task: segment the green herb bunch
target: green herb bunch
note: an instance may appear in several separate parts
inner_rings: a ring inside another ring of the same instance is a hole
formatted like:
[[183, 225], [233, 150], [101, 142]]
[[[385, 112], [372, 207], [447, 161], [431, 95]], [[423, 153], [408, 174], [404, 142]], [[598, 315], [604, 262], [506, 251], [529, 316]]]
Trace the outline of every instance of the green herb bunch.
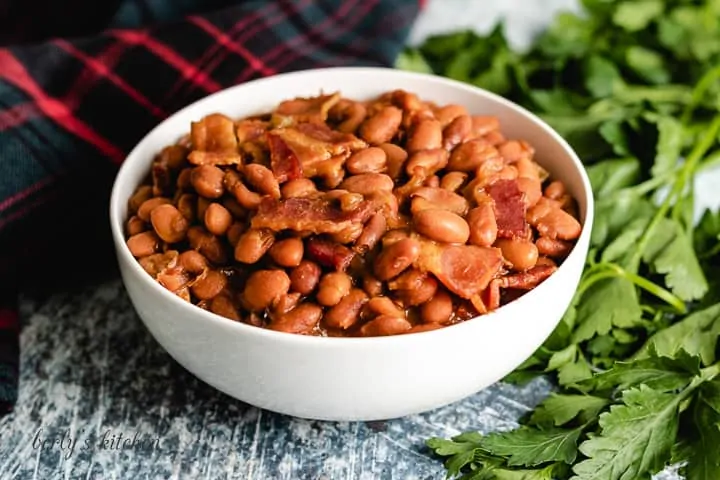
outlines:
[[528, 50], [520, 53], [509, 48], [501, 24], [485, 37], [466, 31], [431, 37], [419, 48], [407, 49], [398, 61], [397, 68], [435, 73], [492, 90], [536, 112], [570, 142], [587, 165], [596, 201], [591, 246], [584, 273], [571, 307], [547, 342], [506, 380], [520, 382], [542, 374], [554, 375], [559, 388], [513, 431], [484, 435], [469, 431], [450, 440], [432, 438], [426, 443], [436, 454], [447, 458], [448, 477], [478, 480], [526, 480], [555, 479], [598, 480], [637, 480], [647, 478], [671, 464], [679, 464], [687, 480], [720, 480], [720, 214], [707, 210], [699, 220], [694, 217], [694, 180], [701, 171], [720, 166], [720, 0], [583, 0], [583, 14], [560, 13]]

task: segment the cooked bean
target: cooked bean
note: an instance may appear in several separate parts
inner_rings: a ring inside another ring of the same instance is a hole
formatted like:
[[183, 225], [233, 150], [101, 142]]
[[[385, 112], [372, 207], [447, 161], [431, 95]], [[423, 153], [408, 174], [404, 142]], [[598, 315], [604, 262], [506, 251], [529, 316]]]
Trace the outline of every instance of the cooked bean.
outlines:
[[[517, 168], [512, 165], [505, 165], [498, 173], [497, 171], [496, 179], [513, 180], [519, 180], [519, 174]], [[527, 178], [523, 177], [523, 180], [532, 180]]]
[[440, 187], [440, 179], [438, 175], [433, 175], [425, 180], [423, 184], [423, 185], [427, 187], [438, 188]]
[[291, 311], [272, 320], [268, 326], [269, 329], [288, 333], [307, 334], [311, 332], [318, 324], [322, 315], [322, 310], [318, 305], [307, 302], [299, 305]]
[[414, 175], [425, 176], [430, 175], [446, 166], [448, 162], [448, 152], [443, 149], [425, 149], [413, 153], [409, 158], [406, 165], [406, 173], [411, 176]]
[[197, 197], [197, 205], [196, 209], [198, 218], [204, 222], [205, 214], [207, 210], [211, 203], [214, 203], [210, 199], [203, 197]]
[[137, 213], [138, 217], [145, 222], [151, 222], [151, 212], [156, 208], [161, 205], [168, 204], [172, 203], [170, 199], [163, 197], [155, 197], [147, 200], [142, 203], [139, 207]]
[[388, 231], [382, 238], [382, 243], [383, 247], [387, 247], [392, 244], [404, 239], [409, 238], [410, 234], [409, 230], [404, 228], [398, 228]]
[[176, 183], [178, 190], [185, 191], [183, 190], [188, 190], [192, 187], [192, 183], [191, 179], [192, 175], [192, 168], [183, 168], [178, 175]]
[[362, 233], [355, 243], [354, 249], [356, 252], [363, 253], [373, 249], [382, 236], [386, 233], [387, 224], [384, 213], [380, 212], [373, 215], [369, 221], [365, 225]]
[[146, 201], [153, 197], [152, 186], [144, 185], [139, 187], [129, 200], [128, 203], [128, 210], [131, 215], [137, 213], [141, 205]]
[[476, 115], [471, 117], [472, 121], [472, 133], [474, 137], [481, 137], [489, 134], [499, 129], [500, 125], [497, 117], [491, 116], [484, 116]]
[[247, 227], [244, 223], [240, 222], [234, 222], [227, 231], [226, 236], [231, 246], [235, 247], [243, 233], [247, 231]]
[[540, 254], [548, 257], [557, 258], [564, 258], [569, 254], [572, 249], [572, 244], [561, 240], [548, 238], [549, 237], [540, 236], [536, 242], [536, 246]]
[[366, 173], [380, 173], [385, 170], [387, 162], [387, 156], [384, 150], [378, 147], [371, 147], [354, 153], [347, 161], [345, 166], [349, 173], [354, 175]]
[[368, 300], [366, 293], [362, 290], [357, 288], [353, 288], [337, 303], [325, 313], [324, 321], [327, 326], [332, 328], [347, 329], [359, 322], [361, 310]]
[[498, 146], [499, 152], [506, 162], [511, 163], [517, 162], [522, 159], [526, 160], [530, 160], [534, 154], [534, 150], [524, 141], [510, 140]]
[[379, 280], [387, 280], [400, 274], [416, 261], [420, 253], [420, 245], [416, 240], [409, 238], [405, 238], [392, 244], [385, 246], [376, 259], [374, 265], [374, 273]]
[[391, 141], [398, 131], [402, 120], [402, 111], [396, 107], [392, 106], [387, 106], [364, 121], [359, 130], [359, 134], [361, 138], [371, 144], [377, 145]]
[[178, 266], [170, 268], [166, 268], [157, 274], [156, 278], [159, 283], [171, 292], [175, 292], [186, 287], [190, 279], [188, 273], [181, 267]]
[[233, 303], [231, 298], [226, 295], [218, 295], [213, 298], [210, 304], [210, 311], [216, 314], [234, 321], [240, 321], [241, 319], [238, 309]]
[[127, 245], [132, 255], [139, 258], [150, 255], [158, 251], [160, 240], [154, 232], [150, 231], [146, 231], [132, 236], [127, 240]]
[[330, 236], [333, 241], [342, 244], [347, 244], [355, 242], [361, 235], [363, 231], [363, 225], [360, 223], [351, 223], [350, 225], [339, 232], [334, 233]]
[[482, 202], [475, 208], [471, 210], [466, 218], [470, 231], [469, 242], [477, 246], [488, 247], [492, 246], [497, 237], [497, 225], [494, 210], [492, 204], [488, 202]]
[[525, 194], [526, 204], [529, 207], [536, 205], [539, 200], [542, 196], [542, 191], [541, 182], [538, 180], [530, 179], [525, 177], [521, 177], [517, 179], [518, 189]]
[[270, 249], [274, 242], [274, 233], [268, 229], [259, 229], [251, 228], [241, 235], [235, 247], [234, 254], [236, 260], [243, 263], [249, 264], [253, 264], [260, 260], [265, 253]]
[[263, 194], [268, 195], [273, 198], [280, 198], [281, 194], [279, 184], [272, 171], [263, 165], [257, 164], [248, 164], [243, 167], [243, 173], [248, 182], [254, 189]]
[[364, 307], [366, 314], [373, 317], [381, 315], [387, 315], [399, 317], [404, 317], [405, 313], [403, 309], [390, 298], [385, 296], [372, 296]]
[[443, 325], [436, 323], [426, 323], [413, 326], [411, 329], [402, 333], [408, 334], [425, 332], [439, 329], [444, 327]]
[[562, 198], [566, 194], [566, 190], [564, 184], [557, 180], [550, 183], [545, 189], [544, 195], [551, 199], [558, 200]]
[[371, 274], [366, 272], [363, 276], [363, 290], [371, 297], [375, 297], [381, 295], [383, 291], [383, 283]]
[[317, 187], [313, 181], [307, 178], [294, 179], [283, 184], [281, 188], [282, 196], [284, 198], [299, 198], [312, 196], [318, 193]]
[[447, 210], [462, 216], [466, 214], [468, 210], [468, 202], [464, 197], [444, 189], [437, 187], [422, 187], [415, 190], [411, 195], [412, 200], [411, 207], [411, 212], [414, 214], [422, 210], [431, 209], [438, 209]]
[[456, 192], [462, 188], [466, 181], [468, 177], [467, 173], [455, 171], [451, 171], [443, 176], [441, 180], [440, 187], [449, 191]]
[[292, 237], [275, 242], [269, 251], [270, 257], [279, 265], [285, 267], [296, 267], [300, 265], [304, 252], [304, 246], [302, 240], [296, 237]]
[[516, 161], [514, 165], [518, 172], [518, 177], [522, 178], [526, 178], [534, 180], [538, 180], [540, 179], [538, 166], [531, 160], [525, 157], [522, 157]]
[[470, 234], [470, 230], [467, 222], [460, 216], [450, 211], [439, 209], [422, 210], [413, 214], [413, 223], [416, 231], [421, 234], [431, 239], [439, 242], [464, 244], [468, 241]]
[[582, 228], [578, 220], [566, 212], [559, 208], [551, 207], [541, 215], [536, 209], [539, 207], [543, 208], [540, 202], [528, 211], [528, 219], [532, 225], [536, 227], [540, 235], [553, 239], [568, 240], [572, 240], [577, 239], [580, 235]]
[[207, 261], [203, 255], [194, 250], [187, 250], [179, 255], [178, 260], [179, 264], [186, 270], [191, 273], [196, 275], [202, 273], [207, 267]]
[[196, 166], [192, 169], [190, 179], [193, 187], [199, 195], [213, 199], [221, 197], [223, 193], [223, 182], [224, 172], [219, 168], [213, 165], [205, 165]]
[[448, 170], [452, 170], [466, 172], [471, 172], [475, 170], [483, 163], [492, 158], [500, 158], [499, 154], [495, 148], [483, 139], [476, 139], [465, 142], [454, 149], [450, 156], [447, 166]]
[[363, 325], [360, 330], [361, 335], [366, 337], [379, 336], [387, 336], [399, 334], [406, 332], [412, 328], [412, 326], [405, 318], [386, 315], [381, 315]]
[[151, 212], [151, 222], [156, 233], [162, 240], [168, 243], [177, 243], [184, 239], [189, 228], [189, 223], [181, 213], [175, 207], [170, 204], [164, 204], [154, 208]]
[[224, 264], [228, 258], [228, 253], [226, 248], [219, 238], [211, 234], [201, 227], [194, 226], [189, 229], [187, 233], [188, 240], [192, 248], [197, 250], [213, 263], [218, 264]]
[[148, 229], [146, 223], [136, 216], [132, 216], [128, 221], [126, 225], [126, 232], [128, 236], [133, 236]]
[[350, 192], [357, 193], [365, 196], [369, 196], [377, 192], [386, 191], [391, 192], [394, 186], [392, 179], [388, 175], [376, 173], [365, 173], [367, 174], [354, 175], [347, 178], [341, 183], [340, 187]]
[[538, 258], [538, 248], [531, 242], [526, 240], [508, 239], [499, 239], [494, 245], [501, 249], [503, 256], [512, 266], [515, 271], [525, 271], [535, 266]]
[[217, 270], [205, 270], [205, 273], [200, 276], [193, 284], [191, 288], [192, 293], [200, 300], [209, 300], [220, 294], [227, 284], [227, 277], [221, 272]]
[[342, 122], [337, 126], [337, 130], [346, 133], [354, 133], [359, 127], [365, 119], [367, 115], [367, 108], [361, 103], [345, 99], [341, 99], [330, 111], [330, 115], [338, 115], [343, 118]]
[[445, 323], [449, 321], [453, 313], [453, 305], [452, 298], [448, 292], [442, 289], [439, 289], [432, 298], [423, 304], [420, 311], [423, 322], [428, 323]]
[[430, 300], [436, 294], [438, 287], [438, 281], [428, 274], [415, 269], [409, 269], [397, 278], [389, 283], [390, 290], [395, 292], [406, 307], [410, 307], [420, 305]]
[[208, 231], [215, 235], [224, 235], [230, 227], [233, 221], [231, 213], [223, 206], [218, 203], [211, 203], [205, 211], [204, 220], [205, 225]]
[[408, 140], [406, 144], [406, 148], [409, 153], [414, 153], [421, 150], [441, 149], [443, 144], [442, 126], [438, 120], [434, 119], [423, 119], [418, 122], [410, 132]]
[[386, 155], [387, 174], [394, 180], [398, 179], [403, 172], [405, 163], [408, 157], [408, 153], [403, 149], [395, 144], [387, 143], [383, 143], [378, 146], [384, 151]]
[[324, 275], [321, 279], [316, 297], [319, 304], [325, 306], [335, 306], [342, 298], [346, 296], [352, 287], [352, 281], [349, 275], [343, 272], [332, 272]]
[[469, 119], [467, 109], [463, 106], [455, 104], [449, 104], [435, 110], [434, 114], [436, 118], [444, 128], [456, 119], [460, 117], [465, 117]]
[[252, 210], [257, 209], [262, 199], [261, 195], [248, 189], [241, 180], [238, 174], [232, 170], [225, 172], [223, 182], [226, 188], [234, 197], [241, 206], [247, 209]]
[[178, 199], [177, 204], [177, 208], [181, 213], [189, 222], [193, 222], [196, 218], [196, 213], [198, 200], [196, 195], [187, 193], [181, 195]]
[[302, 297], [301, 293], [294, 292], [296, 293], [288, 293], [279, 297], [274, 304], [272, 311], [273, 316], [283, 315], [287, 313], [296, 308], [300, 301]]
[[290, 286], [290, 277], [282, 270], [275, 269], [271, 270], [259, 270], [252, 273], [248, 278], [242, 296], [244, 304], [252, 311], [260, 311], [270, 306], [282, 296], [288, 293]]
[[349, 212], [354, 210], [358, 207], [360, 203], [364, 201], [365, 199], [363, 195], [355, 193], [349, 193], [347, 192], [340, 195], [338, 199], [340, 206], [341, 210], [345, 212]]
[[321, 268], [315, 263], [308, 260], [302, 260], [298, 266], [291, 271], [290, 276], [292, 290], [300, 293], [304, 295], [309, 295], [316, 287], [318, 285], [321, 274]]
[[[557, 267], [557, 264], [552, 259], [545, 256], [540, 256], [537, 261], [536, 266], [542, 266]], [[545, 237], [540, 237], [543, 238]]]
[[453, 119], [443, 130], [443, 148], [448, 151], [452, 151], [457, 146], [464, 142], [471, 135], [472, 127], [472, 121], [470, 117], [466, 115], [462, 115]]

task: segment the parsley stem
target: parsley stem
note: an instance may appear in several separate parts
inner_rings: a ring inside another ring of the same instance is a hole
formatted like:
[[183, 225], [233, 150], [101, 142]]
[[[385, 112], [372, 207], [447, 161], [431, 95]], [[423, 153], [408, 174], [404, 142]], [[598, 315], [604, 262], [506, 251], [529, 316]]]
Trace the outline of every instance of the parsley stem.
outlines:
[[720, 66], [716, 66], [705, 73], [698, 82], [692, 94], [691, 101], [686, 106], [681, 118], [681, 122], [686, 126], [689, 122], [693, 113], [702, 100], [707, 91], [716, 80], [720, 79]]
[[676, 175], [677, 171], [671, 171], [662, 175], [654, 177], [631, 187], [628, 187], [624, 190], [635, 196], [642, 196], [664, 185]]
[[644, 252], [656, 227], [663, 218], [665, 218], [672, 205], [672, 203], [683, 191], [689, 179], [694, 172], [697, 164], [716, 141], [717, 136], [720, 131], [720, 116], [716, 116], [701, 139], [695, 146], [688, 156], [686, 161], [679, 173], [671, 191], [664, 200], [649, 223], [647, 228], [637, 243], [635, 251], [629, 263], [631, 271], [637, 272]]

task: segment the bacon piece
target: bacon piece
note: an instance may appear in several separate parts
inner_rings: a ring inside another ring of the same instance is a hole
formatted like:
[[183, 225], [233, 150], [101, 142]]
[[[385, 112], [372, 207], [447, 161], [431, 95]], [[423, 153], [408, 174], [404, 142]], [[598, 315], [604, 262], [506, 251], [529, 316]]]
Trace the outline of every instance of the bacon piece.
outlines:
[[214, 151], [216, 152], [237, 150], [237, 138], [235, 132], [233, 121], [228, 117], [224, 115], [215, 113], [208, 115], [199, 121], [191, 123], [191, 136], [193, 149], [203, 151]]
[[482, 247], [471, 245], [453, 245], [445, 244], [441, 245], [422, 239], [421, 253], [415, 264], [417, 268], [434, 274], [448, 289], [462, 298], [469, 299], [486, 289], [503, 264], [502, 255], [499, 249]]
[[550, 265], [538, 265], [526, 271], [502, 277], [498, 280], [500, 288], [508, 288], [524, 290], [530, 290], [534, 288], [551, 275], [557, 270], [557, 267]]
[[349, 266], [355, 255], [353, 251], [341, 244], [319, 237], [312, 237], [307, 241], [306, 250], [308, 257], [323, 266], [336, 269], [338, 271], [345, 271]]
[[266, 138], [270, 152], [271, 164], [272, 171], [279, 183], [283, 183], [287, 181], [302, 178], [303, 174], [302, 166], [296, 154], [292, 151], [284, 140], [278, 135], [274, 133], [268, 132]]
[[528, 230], [528, 225], [525, 218], [527, 207], [524, 198], [524, 194], [518, 187], [517, 180], [499, 180], [485, 187], [485, 191], [491, 196], [494, 201], [494, 207], [498, 230], [498, 238], [525, 238]]
[[279, 126], [284, 126], [290, 124], [305, 122], [324, 123], [327, 119], [329, 110], [340, 100], [340, 94], [337, 92], [329, 95], [322, 95], [315, 97], [299, 97], [294, 99], [281, 102], [272, 117], [273, 124]]
[[228, 165], [238, 165], [242, 163], [242, 156], [236, 151], [206, 151], [194, 150], [188, 156], [189, 162], [195, 165], [221, 165], [219, 166]]
[[269, 122], [256, 119], [245, 119], [238, 121], [235, 125], [237, 138], [239, 144], [252, 141], [263, 141], [265, 133], [271, 126]]
[[338, 203], [322, 197], [318, 198], [311, 198], [303, 197], [280, 200], [267, 197], [261, 201], [257, 214], [252, 219], [252, 228], [268, 228], [275, 231], [279, 231], [287, 229], [297, 231], [305, 231], [317, 234], [324, 233], [334, 234], [344, 231], [354, 223], [363, 223], [373, 214], [375, 209], [372, 202], [366, 201], [359, 202], [353, 210], [343, 211]]

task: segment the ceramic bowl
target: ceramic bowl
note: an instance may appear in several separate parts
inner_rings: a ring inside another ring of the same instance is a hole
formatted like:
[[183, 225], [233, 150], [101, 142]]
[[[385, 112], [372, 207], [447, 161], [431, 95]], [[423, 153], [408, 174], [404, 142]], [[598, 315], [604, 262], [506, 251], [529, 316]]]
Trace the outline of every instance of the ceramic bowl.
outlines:
[[[116, 178], [110, 205], [111, 227], [122, 278], [133, 305], [150, 332], [175, 360], [204, 382], [233, 397], [254, 406], [301, 418], [344, 421], [389, 419], [434, 409], [457, 401], [475, 393], [504, 377], [533, 353], [556, 327], [577, 289], [589, 243], [593, 213], [593, 200], [589, 181], [582, 164], [569, 145], [544, 122], [518, 105], [482, 89], [440, 77], [381, 68], [328, 68], [284, 74], [232, 87], [200, 100], [169, 117], [146, 135], [127, 157]], [[574, 248], [557, 272], [535, 289], [490, 314], [434, 331], [388, 337], [366, 338], [335, 338], [304, 336], [271, 331], [228, 320], [183, 301], [153, 280], [131, 255], [124, 240], [123, 224], [127, 214], [127, 201], [149, 171], [151, 160], [157, 152], [189, 131], [190, 123], [216, 111], [236, 118], [266, 112], [285, 99], [335, 91], [354, 99], [368, 99], [393, 89], [403, 89], [440, 104], [452, 103], [464, 105], [471, 114], [497, 115], [506, 137], [524, 139], [536, 148], [536, 160], [556, 178], [562, 180], [578, 202], [584, 229]]]

